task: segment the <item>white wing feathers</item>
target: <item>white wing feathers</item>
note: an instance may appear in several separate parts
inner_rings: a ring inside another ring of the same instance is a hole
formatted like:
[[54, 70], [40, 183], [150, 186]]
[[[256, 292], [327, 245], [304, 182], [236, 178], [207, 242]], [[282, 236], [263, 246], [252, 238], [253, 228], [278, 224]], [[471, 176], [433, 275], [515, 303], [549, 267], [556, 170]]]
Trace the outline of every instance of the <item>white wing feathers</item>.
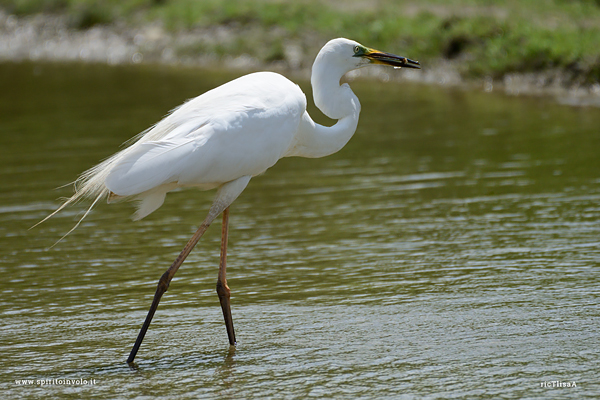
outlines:
[[217, 187], [243, 176], [254, 176], [263, 172], [283, 157], [292, 144], [302, 116], [306, 109], [306, 98], [298, 86], [279, 74], [264, 72], [244, 76], [205, 93], [183, 104], [154, 126], [136, 137], [137, 141], [86, 172], [77, 180], [74, 193], [56, 212], [69, 205], [85, 198], [99, 199], [107, 196], [109, 201], [128, 198], [140, 201], [135, 219], [142, 218], [161, 206], [167, 192], [181, 186], [194, 186], [206, 189]]
[[137, 195], [167, 183], [176, 182], [184, 166], [184, 161], [187, 155], [193, 151], [194, 139], [167, 140], [156, 142], [139, 143], [123, 159], [118, 161], [111, 169], [105, 180], [106, 187], [112, 192], [122, 197]]

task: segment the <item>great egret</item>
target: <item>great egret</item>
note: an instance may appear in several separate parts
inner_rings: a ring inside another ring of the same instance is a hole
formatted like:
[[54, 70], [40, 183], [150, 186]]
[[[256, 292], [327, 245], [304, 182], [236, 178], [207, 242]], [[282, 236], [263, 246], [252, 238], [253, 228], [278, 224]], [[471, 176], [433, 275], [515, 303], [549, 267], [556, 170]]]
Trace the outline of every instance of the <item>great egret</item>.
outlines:
[[125, 199], [140, 201], [133, 219], [138, 220], [153, 212], [162, 205], [167, 193], [179, 187], [218, 188], [215, 198], [205, 219], [174, 262], [160, 278], [151, 307], [127, 361], [132, 364], [161, 298], [179, 267], [215, 218], [223, 212], [221, 255], [217, 283], [217, 291], [221, 304], [230, 345], [235, 345], [236, 341], [230, 307], [230, 291], [226, 279], [226, 259], [229, 207], [245, 188], [252, 177], [263, 173], [281, 158], [295, 156], [314, 158], [326, 156], [337, 152], [349, 141], [356, 129], [361, 107], [358, 99], [347, 84], [340, 85], [340, 80], [347, 72], [372, 64], [382, 64], [397, 67], [420, 68], [419, 62], [369, 48], [351, 40], [340, 38], [329, 41], [320, 51], [313, 64], [311, 79], [315, 104], [326, 116], [339, 121], [329, 128], [315, 123], [306, 111], [306, 97], [297, 85], [281, 75], [273, 72], [258, 72], [241, 77], [207, 92], [183, 104], [158, 123], [140, 134], [135, 143], [82, 174], [75, 184], [75, 194], [46, 219], [70, 204], [85, 198], [93, 199], [92, 205], [84, 215], [83, 219], [99, 199], [106, 197], [109, 202]]

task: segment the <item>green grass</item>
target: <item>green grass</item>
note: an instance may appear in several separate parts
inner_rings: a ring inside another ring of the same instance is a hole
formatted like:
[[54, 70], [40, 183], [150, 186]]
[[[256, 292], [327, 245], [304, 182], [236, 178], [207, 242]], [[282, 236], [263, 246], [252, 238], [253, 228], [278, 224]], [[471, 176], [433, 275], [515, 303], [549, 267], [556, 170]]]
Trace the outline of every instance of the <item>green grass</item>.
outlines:
[[308, 53], [314, 53], [326, 39], [341, 36], [353, 38], [369, 46], [402, 54], [425, 62], [441, 58], [454, 60], [465, 77], [491, 76], [497, 78], [511, 72], [535, 72], [554, 69], [565, 71], [580, 84], [600, 81], [600, 0], [458, 0], [448, 1], [434, 0], [412, 1], [382, 0], [338, 0], [324, 3], [316, 0], [296, 0], [292, 2], [278, 0], [0, 0], [0, 7], [17, 14], [29, 14], [39, 12], [68, 13], [73, 27], [82, 29], [97, 24], [107, 24], [119, 19], [135, 26], [160, 19], [167, 30], [177, 31], [226, 25], [245, 33], [231, 43], [203, 44], [202, 50], [219, 54], [248, 54], [267, 62], [284, 58], [284, 42], [291, 40], [300, 42]]

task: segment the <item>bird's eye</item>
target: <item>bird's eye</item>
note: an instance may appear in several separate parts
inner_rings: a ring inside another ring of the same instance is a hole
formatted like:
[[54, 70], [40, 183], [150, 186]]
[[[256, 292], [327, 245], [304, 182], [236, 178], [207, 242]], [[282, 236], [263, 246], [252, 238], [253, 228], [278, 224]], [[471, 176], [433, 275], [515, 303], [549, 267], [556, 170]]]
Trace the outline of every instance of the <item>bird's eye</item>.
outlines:
[[357, 54], [360, 52], [360, 48], [357, 44], [354, 48], [354, 53]]

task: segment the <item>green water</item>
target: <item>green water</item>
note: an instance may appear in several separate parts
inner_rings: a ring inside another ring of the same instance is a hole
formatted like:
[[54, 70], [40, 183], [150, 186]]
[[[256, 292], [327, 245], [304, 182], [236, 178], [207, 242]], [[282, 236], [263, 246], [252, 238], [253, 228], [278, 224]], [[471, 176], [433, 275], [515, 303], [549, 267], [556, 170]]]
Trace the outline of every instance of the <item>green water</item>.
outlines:
[[[291, 398], [599, 398], [600, 389], [600, 109], [562, 107], [540, 98], [521, 98], [424, 86], [352, 82], [363, 108], [357, 134], [341, 152], [323, 159], [286, 158], [262, 176], [254, 178], [231, 209], [228, 275], [238, 346], [230, 351], [215, 289], [219, 252], [220, 223], [216, 221], [177, 274], [163, 299], [132, 369], [125, 362], [154, 294], [156, 282], [206, 215], [213, 193], [190, 190], [171, 193], [163, 207], [142, 221], [131, 222], [131, 204], [98, 205], [76, 231], [52, 249], [46, 250], [75, 224], [86, 205], [72, 207], [31, 231], [29, 227], [56, 208], [59, 197], [71, 195], [71, 187], [54, 189], [74, 180], [78, 174], [119, 149], [120, 144], [156, 121], [183, 101], [237, 76], [193, 69], [18, 64], [0, 66], [0, 392], [3, 398]], [[40, 384], [40, 380], [84, 379], [95, 383], [86, 385]], [[552, 387], [551, 381], [576, 382], [576, 388]]]

